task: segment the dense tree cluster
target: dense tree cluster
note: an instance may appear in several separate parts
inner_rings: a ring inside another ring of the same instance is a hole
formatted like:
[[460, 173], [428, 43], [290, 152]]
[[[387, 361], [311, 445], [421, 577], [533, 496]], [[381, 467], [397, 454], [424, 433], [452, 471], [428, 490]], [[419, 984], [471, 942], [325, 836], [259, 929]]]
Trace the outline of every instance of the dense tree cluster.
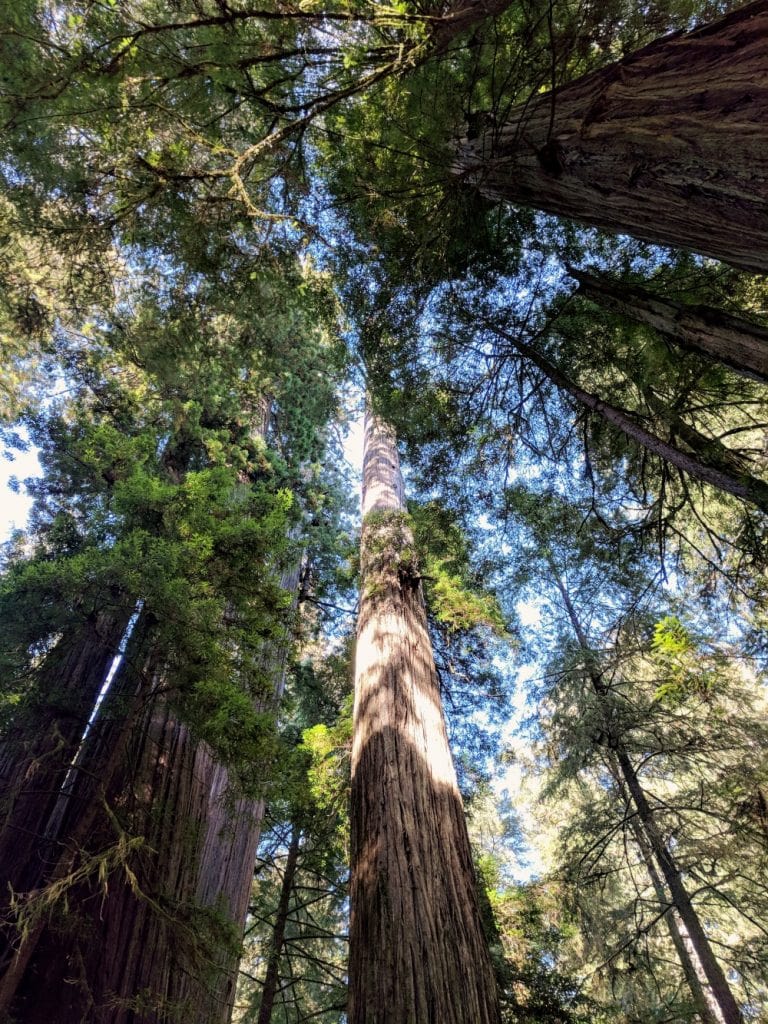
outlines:
[[[739, 1024], [768, 1014], [768, 722], [766, 715], [768, 476], [768, 115], [768, 4], [653, 0], [641, 7], [621, 0], [470, 0], [443, 4], [264, 0], [20, 0], [0, 15], [0, 356], [0, 430], [8, 452], [34, 447], [43, 475], [29, 482], [30, 522], [3, 545], [0, 587], [0, 1018], [12, 1024], [342, 1024]], [[343, 435], [364, 414], [361, 518]]]

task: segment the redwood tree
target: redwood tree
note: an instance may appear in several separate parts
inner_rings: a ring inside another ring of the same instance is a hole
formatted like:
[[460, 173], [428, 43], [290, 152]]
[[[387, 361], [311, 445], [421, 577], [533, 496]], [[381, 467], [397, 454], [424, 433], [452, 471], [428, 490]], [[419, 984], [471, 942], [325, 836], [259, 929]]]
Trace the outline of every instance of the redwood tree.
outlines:
[[690, 249], [756, 272], [768, 270], [768, 2], [755, 0], [721, 19], [686, 34], [664, 37], [619, 61], [547, 93], [535, 94], [474, 137], [466, 136], [457, 146], [453, 171], [475, 185], [485, 197], [511, 201], [660, 244]]
[[398, 458], [393, 433], [371, 413], [366, 418], [363, 478], [363, 532], [361, 546], [361, 594], [355, 666], [355, 714], [352, 758], [350, 983], [349, 1024], [495, 1024], [500, 1016], [494, 975], [481, 925], [470, 846], [445, 725]]
[[713, 306], [680, 302], [632, 283], [594, 272], [589, 273], [569, 266], [568, 273], [577, 280], [579, 294], [604, 308], [649, 326], [688, 349], [722, 362], [744, 375], [768, 381], [768, 328]]

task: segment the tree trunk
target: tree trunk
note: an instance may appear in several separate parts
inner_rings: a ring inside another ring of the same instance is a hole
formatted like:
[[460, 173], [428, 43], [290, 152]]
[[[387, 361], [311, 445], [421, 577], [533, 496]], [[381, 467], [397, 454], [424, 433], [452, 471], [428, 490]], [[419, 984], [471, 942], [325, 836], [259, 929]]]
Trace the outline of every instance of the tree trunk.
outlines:
[[[768, 511], [768, 483], [745, 471], [737, 471], [732, 461], [736, 453], [730, 453], [728, 458], [718, 458], [718, 441], [705, 445], [701, 441], [702, 435], [697, 435], [697, 451], [687, 452], [641, 425], [631, 412], [608, 402], [581, 387], [539, 352], [520, 338], [488, 322], [487, 328], [506, 340], [524, 357], [528, 359], [553, 383], [644, 448], [691, 476]], [[691, 438], [696, 432], [691, 430]], [[703, 453], [702, 447], [709, 449]]]
[[[73, 918], [46, 932], [31, 963], [14, 1008], [18, 1021], [56, 1020], [62, 1024], [77, 1024], [84, 1019], [97, 1024], [159, 1024], [179, 1020], [211, 1024], [228, 1018], [233, 991], [230, 961], [235, 958], [239, 935], [233, 921], [241, 894], [230, 873], [253, 869], [250, 855], [258, 841], [261, 807], [254, 801], [228, 802], [225, 777], [205, 746], [195, 740], [162, 697], [155, 700], [135, 728], [123, 766], [106, 796], [115, 820], [107, 821], [101, 813], [88, 840], [86, 856], [100, 856], [122, 839], [140, 838], [140, 845], [102, 881], [99, 877], [86, 880], [70, 896]], [[213, 866], [216, 873], [213, 885], [203, 875]]]
[[768, 381], [768, 328], [758, 325], [714, 307], [688, 304], [662, 297], [643, 288], [602, 275], [598, 276], [568, 267], [568, 274], [579, 282], [579, 293], [591, 301], [613, 312], [647, 325], [686, 348], [721, 362], [747, 377]]
[[9, 903], [10, 897], [38, 888], [51, 867], [50, 830], [51, 818], [96, 700], [118, 651], [128, 620], [128, 614], [99, 612], [87, 617], [55, 646], [33, 678], [33, 692], [11, 724], [0, 753], [0, 800], [2, 808], [2, 822], [0, 826], [0, 912], [4, 923], [1, 939], [0, 965], [6, 962], [15, 941], [15, 930], [8, 926]]
[[[66, 1020], [59, 1015], [60, 1006], [54, 1002], [50, 1014], [40, 1017], [34, 1012], [25, 1016], [24, 989], [31, 975], [35, 976], [34, 957], [39, 954], [41, 943], [67, 899], [78, 895], [78, 871], [98, 872], [98, 865], [86, 862], [83, 853], [93, 828], [98, 826], [100, 816], [110, 785], [124, 758], [133, 722], [147, 691], [148, 674], [140, 673], [138, 680], [132, 674], [130, 678], [136, 689], [129, 701], [129, 708], [122, 718], [120, 727], [113, 736], [108, 755], [96, 773], [89, 773], [86, 782], [90, 795], [63, 841], [45, 843], [48, 858], [47, 869], [39, 890], [26, 893], [20, 908], [14, 908], [13, 923], [16, 928], [16, 941], [12, 955], [0, 978], [0, 1018], [5, 1020], [6, 1014], [15, 1021]], [[61, 888], [59, 896], [50, 902], [43, 898], [57, 888]], [[18, 925], [25, 912], [29, 912], [28, 920]], [[21, 1003], [17, 998], [21, 992]]]
[[[614, 737], [615, 748], [612, 752], [636, 809], [643, 831], [687, 935], [696, 958], [700, 964], [720, 1013], [724, 1024], [743, 1024], [743, 1017], [722, 969], [715, 956], [683, 881], [682, 874], [657, 826], [652, 809], [623, 743]], [[591, 653], [588, 641], [567, 590], [553, 566], [554, 578], [581, 650], [586, 654]], [[602, 702], [607, 688], [599, 671], [589, 667], [588, 672], [594, 693]]]
[[[226, 766], [219, 763], [208, 746], [193, 736], [171, 705], [174, 681], [167, 673], [168, 655], [154, 642], [150, 616], [144, 615], [142, 628], [131, 639], [127, 664], [140, 666], [141, 702], [135, 702], [136, 673], [122, 671], [100, 710], [79, 755], [66, 794], [55, 789], [59, 825], [40, 887], [62, 878], [61, 872], [88, 871], [69, 885], [66, 895], [26, 938], [0, 986], [4, 1002], [20, 1024], [51, 1020], [64, 1024], [176, 1024], [225, 1024], [233, 1009], [239, 956], [264, 808], [263, 799], [235, 795]], [[274, 691], [259, 710], [273, 710], [283, 693], [286, 648], [275, 645], [263, 651], [264, 663], [274, 675]], [[162, 461], [173, 482], [183, 479], [188, 453], [182, 441], [168, 447]], [[295, 595], [299, 566], [283, 574], [282, 588]], [[255, 428], [264, 433], [269, 405], [265, 400], [262, 423]]]
[[657, 863], [662, 873], [676, 910], [685, 928], [693, 950], [701, 966], [711, 990], [726, 1024], [742, 1024], [743, 1018], [723, 971], [713, 952], [708, 939], [682, 879], [682, 874], [657, 827], [652, 810], [632, 764], [625, 750], [620, 747], [616, 752], [618, 762]]
[[453, 170], [491, 199], [507, 200], [663, 245], [694, 250], [751, 271], [768, 271], [768, 0], [756, 0], [721, 19], [686, 34], [676, 34], [660, 39], [618, 62], [543, 95], [536, 94], [479, 137], [459, 140]]
[[366, 418], [363, 486], [362, 584], [357, 639], [351, 811], [351, 911], [349, 1024], [498, 1024], [499, 1010], [494, 974], [481, 925], [469, 841], [446, 732], [397, 454], [393, 433], [370, 414]]
[[279, 980], [279, 967], [288, 916], [298, 860], [300, 846], [301, 830], [293, 824], [283, 876], [280, 896], [274, 922], [267, 962], [267, 969], [261, 995], [257, 1024], [270, 1024]]
[[[168, 702], [172, 680], [164, 677], [162, 666], [156, 674], [161, 680], [131, 727], [126, 753], [105, 791], [104, 805], [79, 853], [80, 861], [103, 855], [117, 843], [138, 837], [140, 844], [103, 880], [94, 873], [68, 896], [73, 918], [45, 931], [21, 981], [13, 1012], [21, 1024], [53, 1019], [59, 1024], [157, 1024], [226, 1024], [233, 1009], [240, 949], [264, 809], [264, 800], [233, 795], [227, 768], [217, 761], [209, 747], [195, 738]], [[93, 727], [61, 833], [65, 840], [93, 803], [92, 784], [125, 726], [125, 693], [113, 692]], [[275, 687], [269, 707], [283, 694], [285, 651], [264, 652], [274, 665]], [[283, 586], [296, 588], [298, 570], [284, 574]]]
[[652, 849], [633, 808], [633, 803], [622, 778], [622, 774], [615, 758], [611, 756], [610, 761], [611, 771], [625, 804], [632, 816], [628, 817], [631, 830], [642, 856], [644, 864], [659, 905], [667, 908], [664, 918], [671, 940], [679, 960], [697, 1012], [703, 1024], [724, 1024], [724, 1020], [715, 1001], [705, 989], [699, 974], [700, 966], [695, 963], [692, 954], [680, 929], [674, 906], [655, 865]]
[[[667, 428], [675, 442], [679, 439], [696, 457], [703, 465], [712, 467], [736, 480], [750, 479], [748, 460], [740, 453], [729, 448], [718, 438], [705, 435], [682, 418], [678, 412], [650, 388], [638, 382], [637, 387], [641, 392], [649, 409]], [[764, 491], [764, 498], [768, 500], [768, 484], [763, 484], [757, 477], [750, 477], [758, 486], [758, 491]]]

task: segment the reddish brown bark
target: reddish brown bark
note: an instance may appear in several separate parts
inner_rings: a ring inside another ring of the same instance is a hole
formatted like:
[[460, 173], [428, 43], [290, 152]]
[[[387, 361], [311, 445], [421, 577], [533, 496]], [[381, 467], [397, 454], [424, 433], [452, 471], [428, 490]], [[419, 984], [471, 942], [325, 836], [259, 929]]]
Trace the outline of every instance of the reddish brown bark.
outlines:
[[[10, 893], [24, 892], [38, 887], [56, 858], [51, 852], [51, 816], [97, 697], [119, 648], [128, 620], [128, 613], [114, 612], [89, 615], [53, 648], [37, 671], [32, 673], [32, 687], [26, 703], [22, 705], [5, 738], [0, 753], [0, 912], [5, 920]], [[3, 943], [12, 940], [4, 928]], [[6, 946], [0, 964], [5, 961], [8, 951]]]
[[[205, 745], [195, 741], [161, 696], [153, 701], [133, 732], [128, 752], [106, 796], [114, 815], [114, 824], [99, 817], [99, 825], [87, 840], [89, 854], [105, 851], [119, 840], [116, 824], [129, 836], [142, 836], [143, 843], [125, 863], [131, 874], [118, 864], [103, 887], [97, 877], [69, 895], [75, 918], [49, 930], [40, 942], [13, 1009], [21, 1021], [55, 1020], [68, 1024], [86, 1019], [94, 1024], [155, 1024], [179, 1020], [208, 1024], [228, 1018], [234, 993], [233, 980], [238, 935], [234, 924], [243, 914], [249, 886], [241, 884], [243, 872], [251, 877], [262, 809], [259, 801], [228, 801], [226, 771], [214, 760]], [[121, 726], [115, 721], [105, 730], [105, 739]]]
[[479, 137], [460, 140], [453, 170], [490, 198], [508, 200], [659, 244], [691, 249], [752, 271], [768, 271], [768, 0], [757, 0], [719, 20], [689, 33], [660, 39], [617, 63], [587, 75], [548, 94], [535, 95]]
[[352, 750], [350, 987], [349, 1024], [497, 1024], [499, 1011], [494, 975], [482, 929], [475, 891], [475, 879], [465, 821], [448, 742], [410, 531], [404, 511], [403, 488], [393, 435], [372, 416], [366, 422], [363, 493], [362, 584], [357, 640], [354, 742]]
[[725, 364], [747, 376], [768, 380], [768, 329], [714, 307], [688, 304], [669, 299], [632, 284], [570, 268], [567, 272], [579, 282], [579, 293], [595, 303], [613, 312], [648, 325], [688, 349], [696, 351]]
[[[67, 896], [78, 896], [78, 886], [67, 882], [82, 864], [82, 856], [92, 828], [98, 825], [101, 810], [113, 778], [123, 760], [132, 726], [146, 687], [145, 678], [139, 678], [135, 692], [129, 702], [129, 706], [113, 736], [108, 755], [99, 766], [99, 774], [89, 774], [86, 779], [89, 797], [64, 837], [57, 835], [54, 840], [45, 843], [48, 861], [46, 873], [40, 884], [41, 891], [66, 883]], [[24, 1021], [24, 998], [19, 1001], [18, 996], [35, 972], [30, 966], [40, 951], [41, 940], [49, 933], [51, 922], [51, 909], [44, 907], [31, 916], [23, 927], [18, 927], [10, 958], [5, 964], [0, 981], [0, 1016], [5, 1017], [13, 1006], [12, 1020]], [[20, 914], [39, 906], [40, 892], [32, 891], [24, 894]], [[52, 1020], [58, 1016], [60, 1007], [54, 1006]], [[13, 915], [15, 924], [20, 918], [18, 907]], [[32, 1021], [40, 1019], [33, 1015], [25, 1019]]]
[[[226, 767], [218, 762], [207, 745], [194, 738], [168, 701], [170, 683], [160, 663], [153, 676], [162, 681], [145, 698], [139, 715], [128, 726], [129, 739], [118, 769], [112, 774], [94, 824], [85, 840], [79, 840], [73, 866], [104, 854], [122, 838], [141, 837], [141, 844], [103, 880], [96, 873], [69, 892], [70, 913], [42, 931], [20, 977], [13, 1012], [21, 1023], [53, 1019], [59, 1024], [176, 1024], [216, 1024], [228, 1021], [233, 1007], [238, 959], [264, 807], [263, 800], [234, 796]], [[126, 693], [117, 687], [93, 727], [61, 822], [60, 837], [65, 844], [92, 811], [95, 781], [111, 758], [116, 739], [126, 730]], [[283, 651], [264, 653], [274, 670], [276, 701], [283, 689]], [[295, 589], [298, 573], [293, 571], [282, 578], [285, 588]]]

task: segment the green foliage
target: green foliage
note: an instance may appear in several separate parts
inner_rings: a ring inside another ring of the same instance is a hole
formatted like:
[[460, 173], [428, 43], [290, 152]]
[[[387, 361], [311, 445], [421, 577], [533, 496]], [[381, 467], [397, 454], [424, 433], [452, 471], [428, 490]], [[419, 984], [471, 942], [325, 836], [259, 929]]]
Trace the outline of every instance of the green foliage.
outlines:
[[423, 504], [412, 503], [409, 508], [425, 582], [425, 594], [430, 611], [437, 621], [451, 633], [476, 629], [484, 627], [500, 637], [506, 636], [506, 624], [497, 597], [484, 588], [478, 572], [473, 566], [471, 546], [468, 538], [447, 508], [436, 500]]
[[689, 631], [676, 616], [665, 616], [655, 625], [651, 647], [653, 657], [660, 667], [665, 678], [655, 691], [655, 699], [661, 703], [673, 706], [691, 698], [699, 697], [705, 699], [716, 696], [719, 681], [728, 670], [726, 660], [716, 655], [707, 657], [702, 651], [698, 650]]
[[331, 726], [321, 723], [303, 730], [300, 749], [308, 756], [307, 781], [311, 801], [320, 813], [338, 805], [340, 796], [346, 797], [349, 780], [349, 754], [352, 738], [352, 695], [344, 701], [337, 721]]
[[[270, 796], [274, 843], [253, 920], [270, 916], [289, 833], [302, 836], [302, 873], [291, 897], [293, 949], [305, 943], [303, 1006], [320, 1021], [339, 1019], [343, 990], [344, 861], [350, 722], [346, 652], [293, 664], [294, 640], [318, 646], [324, 594], [338, 585], [340, 477], [324, 466], [336, 457], [327, 429], [348, 367], [337, 294], [342, 293], [377, 406], [393, 418], [413, 458], [413, 484], [424, 496], [408, 513], [369, 519], [365, 587], [375, 597], [385, 565], [407, 585], [423, 585], [465, 790], [487, 771], [488, 738], [504, 707], [508, 631], [518, 596], [534, 597], [545, 612], [568, 592], [588, 636], [582, 643], [562, 607], [525, 638], [547, 679], [537, 692], [538, 735], [565, 866], [557, 882], [515, 887], [491, 852], [478, 858], [510, 966], [505, 991], [509, 1016], [534, 1021], [686, 1019], [667, 942], [649, 927], [646, 951], [631, 927], [648, 924], [645, 890], [631, 894], [638, 875], [608, 752], [625, 749], [658, 799], [657, 821], [698, 883], [715, 934], [737, 936], [729, 956], [747, 1000], [766, 961], [764, 937], [741, 910], [752, 900], [765, 920], [765, 887], [740, 864], [740, 847], [765, 867], [764, 733], [747, 698], [755, 670], [711, 626], [728, 599], [753, 624], [753, 648], [764, 651], [764, 519], [680, 474], [584, 409], [541, 368], [547, 365], [685, 452], [743, 478], [764, 474], [765, 397], [757, 387], [575, 297], [559, 260], [591, 261], [677, 297], [725, 304], [760, 319], [765, 285], [685, 255], [661, 265], [658, 253], [488, 202], [450, 170], [456, 139], [494, 129], [513, 107], [721, 6], [683, 1], [519, 4], [451, 39], [441, 12], [412, 5], [272, 4], [258, 10], [207, 0], [54, 3], [20, 0], [5, 12], [0, 44], [5, 152], [0, 171], [0, 349], [9, 372], [0, 390], [0, 416], [27, 428], [44, 464], [30, 531], [7, 548], [0, 588], [2, 724], [27, 743], [43, 713], [54, 726], [73, 714], [73, 700], [55, 682], [72, 641], [105, 616], [116, 627], [140, 608], [141, 647], [176, 715], [228, 768], [234, 795]], [[677, 546], [686, 601], [652, 597], [649, 537]], [[233, 949], [223, 915], [181, 901], [172, 913], [206, 948]], [[278, 739], [274, 696], [285, 659], [291, 666]], [[297, 614], [286, 585], [301, 562], [305, 610]], [[334, 277], [312, 264], [327, 241]], [[694, 623], [698, 604], [713, 606], [707, 629]], [[300, 886], [325, 890], [314, 912]], [[256, 926], [257, 954], [269, 937]], [[327, 955], [331, 982], [316, 966]]]

